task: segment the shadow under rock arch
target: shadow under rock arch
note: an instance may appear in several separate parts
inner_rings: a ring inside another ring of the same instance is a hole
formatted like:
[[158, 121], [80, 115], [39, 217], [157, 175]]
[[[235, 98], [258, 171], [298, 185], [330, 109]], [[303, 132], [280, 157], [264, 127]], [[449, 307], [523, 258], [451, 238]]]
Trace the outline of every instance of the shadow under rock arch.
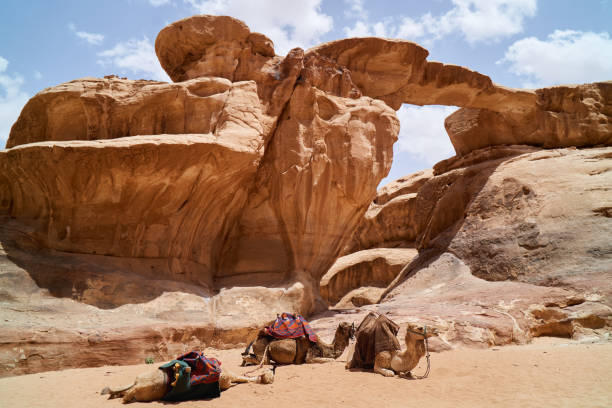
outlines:
[[159, 269], [168, 268], [168, 259], [152, 259], [122, 258], [110, 256], [70, 253], [50, 250], [39, 244], [26, 224], [6, 216], [0, 216], [0, 242], [5, 254], [0, 253], [0, 281], [7, 296], [14, 298], [47, 291], [53, 297], [70, 299], [102, 309], [112, 309], [127, 304], [145, 303], [160, 297], [163, 293], [175, 291], [209, 297], [211, 294], [208, 288], [193, 283], [173, 281], [164, 278]]

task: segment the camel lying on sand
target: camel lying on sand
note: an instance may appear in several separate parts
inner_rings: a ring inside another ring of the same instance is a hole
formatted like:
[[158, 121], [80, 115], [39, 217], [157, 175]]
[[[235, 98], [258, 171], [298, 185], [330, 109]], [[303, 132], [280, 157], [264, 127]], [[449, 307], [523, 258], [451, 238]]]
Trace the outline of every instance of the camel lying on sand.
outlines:
[[[168, 376], [165, 370], [157, 369], [138, 375], [133, 383], [129, 385], [121, 387], [113, 388], [105, 387], [100, 394], [110, 394], [109, 399], [123, 397], [123, 403], [138, 402], [148, 402], [161, 400], [166, 395], [168, 386]], [[225, 370], [220, 373], [219, 382], [219, 387], [221, 391], [228, 390], [233, 384], [252, 382], [264, 384], [271, 384], [274, 380], [274, 374], [273, 370], [268, 370], [256, 377], [250, 377], [240, 376]]]
[[[293, 339], [275, 339], [265, 335], [261, 335], [249, 345], [243, 354], [243, 361], [242, 365], [261, 364], [270, 364], [271, 360], [279, 364], [286, 364], [321, 363], [333, 361], [339, 357], [349, 344], [349, 339], [353, 338], [355, 330], [355, 326], [345, 322], [341, 322], [337, 328], [332, 344], [327, 344], [318, 337], [316, 342], [312, 342], [305, 336]], [[253, 348], [253, 353], [249, 353], [251, 345]]]
[[437, 329], [429, 328], [425, 332], [425, 327], [414, 325], [408, 325], [406, 329], [405, 341], [406, 345], [406, 350], [384, 351], [377, 354], [374, 361], [374, 372], [389, 377], [396, 375], [412, 377], [411, 370], [415, 368], [422, 357], [426, 354], [425, 339], [438, 335]]
[[402, 352], [397, 336], [400, 327], [386, 316], [375, 312], [371, 312], [362, 319], [356, 334], [357, 339], [352, 356], [346, 365], [346, 369], [359, 368], [373, 369], [377, 373], [387, 376], [401, 375], [412, 376], [410, 372], [427, 352], [425, 339], [438, 335], [436, 329], [411, 324], [407, 325], [405, 341], [406, 349]]

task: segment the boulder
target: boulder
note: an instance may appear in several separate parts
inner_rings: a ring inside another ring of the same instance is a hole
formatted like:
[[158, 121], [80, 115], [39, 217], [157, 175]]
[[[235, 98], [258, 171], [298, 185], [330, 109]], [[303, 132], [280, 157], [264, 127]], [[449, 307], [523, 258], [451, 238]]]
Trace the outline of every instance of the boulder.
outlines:
[[343, 250], [344, 254], [371, 248], [386, 248], [413, 246], [417, 235], [415, 213], [417, 192], [424, 183], [433, 176], [432, 170], [424, 170], [399, 179], [390, 183], [378, 190], [377, 194], [354, 233], [352, 239]]
[[[384, 288], [391, 283], [404, 266], [408, 265], [417, 254], [417, 250], [410, 248], [377, 248], [357, 252], [338, 258], [333, 265], [320, 281], [321, 296], [332, 305], [336, 304], [350, 292], [363, 287]], [[375, 303], [379, 299], [374, 299], [371, 303]], [[350, 298], [357, 296], [354, 292]]]

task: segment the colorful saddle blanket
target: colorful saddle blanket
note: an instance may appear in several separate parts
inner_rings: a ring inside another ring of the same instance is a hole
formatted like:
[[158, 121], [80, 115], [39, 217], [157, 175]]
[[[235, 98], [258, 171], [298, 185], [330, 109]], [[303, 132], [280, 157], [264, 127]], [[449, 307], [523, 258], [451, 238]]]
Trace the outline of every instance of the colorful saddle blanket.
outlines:
[[306, 335], [311, 342], [317, 342], [317, 336], [306, 320], [299, 314], [295, 315], [288, 313], [283, 313], [277, 317], [273, 324], [264, 328], [264, 333], [278, 339], [286, 339], [297, 338]]
[[163, 365], [159, 368], [166, 371], [172, 384], [163, 399], [169, 401], [181, 401], [194, 399], [213, 398], [221, 396], [218, 382], [221, 372], [221, 363], [217, 359], [205, 357], [201, 352], [191, 351]]

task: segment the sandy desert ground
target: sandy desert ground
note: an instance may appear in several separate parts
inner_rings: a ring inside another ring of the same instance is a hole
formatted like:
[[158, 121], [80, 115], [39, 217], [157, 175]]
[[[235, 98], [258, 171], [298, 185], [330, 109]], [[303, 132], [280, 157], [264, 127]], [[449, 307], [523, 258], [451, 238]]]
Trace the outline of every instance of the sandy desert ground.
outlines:
[[[612, 407], [612, 342], [589, 343], [555, 339], [539, 339], [530, 345], [499, 347], [481, 350], [463, 349], [432, 354], [432, 368], [429, 378], [422, 380], [387, 378], [368, 372], [350, 372], [345, 370], [343, 361], [322, 365], [284, 366], [279, 368], [273, 385], [243, 384], [224, 392], [220, 398], [212, 400], [191, 401], [174, 404], [158, 402], [148, 403], [133, 403], [132, 407], [153, 407], [176, 405], [182, 408], [203, 407], [280, 407], [303, 406], [330, 407], [399, 407], [416, 406], [439, 407]], [[14, 408], [59, 407], [64, 408], [89, 407], [110, 408], [122, 406], [120, 400], [108, 400], [98, 392], [106, 385], [119, 385], [130, 382], [136, 374], [152, 368], [144, 364], [131, 366], [111, 366], [48, 372], [0, 379], [0, 406]], [[239, 367], [240, 350], [209, 350], [207, 354], [221, 359], [224, 367], [238, 373], [245, 372], [246, 368]], [[424, 373], [424, 358], [414, 373]]]

